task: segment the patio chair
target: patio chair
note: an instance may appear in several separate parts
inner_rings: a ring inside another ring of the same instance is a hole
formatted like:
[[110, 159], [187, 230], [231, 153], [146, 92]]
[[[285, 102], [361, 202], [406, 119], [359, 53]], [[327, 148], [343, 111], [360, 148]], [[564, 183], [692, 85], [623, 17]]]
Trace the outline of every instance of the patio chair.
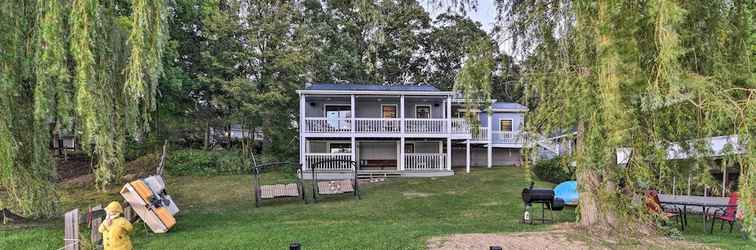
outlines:
[[[288, 162], [274, 162], [257, 165], [255, 161], [253, 161], [252, 173], [254, 177], [255, 206], [260, 207], [263, 199], [273, 199], [284, 198], [299, 197], [307, 204], [302, 177], [301, 165]], [[297, 173], [297, 180], [293, 182], [262, 185], [261, 182], [261, 177], [266, 170], [277, 168], [283, 169], [287, 167], [295, 168]]]
[[[721, 222], [720, 226], [720, 230], [724, 230], [724, 223], [727, 222], [730, 227], [729, 232], [731, 233], [733, 229], [733, 225], [736, 223], [736, 218], [738, 199], [738, 192], [732, 192], [729, 198], [728, 206], [724, 208], [714, 212], [713, 219], [720, 220]], [[713, 221], [712, 224], [713, 227]]]
[[[352, 193], [357, 200], [361, 199], [359, 189], [357, 172], [359, 167], [355, 161], [347, 160], [331, 159], [333, 160], [325, 160], [317, 162], [311, 165], [311, 173], [313, 189], [313, 201], [318, 202], [321, 195], [335, 195], [347, 193]], [[333, 165], [342, 166], [348, 166], [351, 168], [347, 171], [336, 171], [323, 169]]]
[[664, 207], [661, 203], [659, 199], [658, 194], [655, 190], [649, 190], [645, 192], [645, 197], [644, 202], [647, 209], [653, 214], [660, 216], [664, 221], [668, 221], [672, 219], [677, 223], [681, 223], [681, 212], [679, 208], [672, 207], [672, 208], [668, 207]]

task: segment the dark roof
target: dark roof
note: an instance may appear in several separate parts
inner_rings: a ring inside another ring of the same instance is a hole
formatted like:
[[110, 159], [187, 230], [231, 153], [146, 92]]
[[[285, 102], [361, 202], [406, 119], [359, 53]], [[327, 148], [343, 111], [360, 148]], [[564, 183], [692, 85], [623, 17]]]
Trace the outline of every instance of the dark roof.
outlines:
[[492, 106], [493, 109], [526, 109], [528, 108], [518, 103], [500, 102], [494, 102]]
[[441, 91], [435, 87], [431, 85], [425, 84], [375, 84], [341, 83], [313, 83], [306, 85], [305, 90], [327, 90], [350, 91], [415, 91], [430, 92]]

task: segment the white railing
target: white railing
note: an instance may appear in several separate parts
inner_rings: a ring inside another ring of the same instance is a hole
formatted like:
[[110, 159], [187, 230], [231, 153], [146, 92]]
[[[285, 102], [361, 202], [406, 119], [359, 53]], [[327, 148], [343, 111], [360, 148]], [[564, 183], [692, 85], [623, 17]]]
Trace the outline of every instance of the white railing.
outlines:
[[446, 170], [446, 154], [422, 153], [414, 153], [412, 154], [405, 154], [405, 170]]
[[466, 119], [460, 118], [454, 118], [452, 119], [451, 128], [451, 133], [457, 133], [468, 134], [470, 130], [470, 128], [469, 124]]
[[418, 134], [439, 134], [446, 133], [446, 125], [447, 119], [429, 119], [405, 118], [405, 133]]
[[305, 118], [305, 132], [316, 133], [342, 132], [347, 132], [351, 131], [351, 118], [327, 118], [319, 117], [317, 118]]
[[525, 135], [524, 133], [516, 132], [512, 132], [494, 131], [492, 134], [493, 140], [492, 140], [494, 144], [523, 144], [525, 141]]
[[[306, 169], [311, 169], [312, 165], [319, 162], [329, 160], [344, 160], [348, 161], [351, 160], [351, 153], [306, 153], [305, 156], [306, 163], [305, 166], [307, 166]], [[353, 170], [353, 166], [347, 162], [328, 162], [318, 166], [317, 170], [330, 171], [336, 171]]]
[[479, 133], [472, 134], [472, 141], [488, 141], [488, 128], [484, 127], [479, 127], [478, 132]]
[[355, 128], [356, 132], [361, 133], [401, 133], [401, 119], [395, 118], [355, 118]]

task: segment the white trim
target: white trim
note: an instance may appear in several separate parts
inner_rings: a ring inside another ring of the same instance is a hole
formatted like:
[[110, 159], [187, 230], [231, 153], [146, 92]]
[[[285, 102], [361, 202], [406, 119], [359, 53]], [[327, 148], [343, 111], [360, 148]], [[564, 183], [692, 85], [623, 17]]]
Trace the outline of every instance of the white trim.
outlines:
[[[514, 127], [514, 121], [513, 119], [503, 118], [502, 119], [498, 119], [499, 130], [497, 131], [506, 132], [515, 132]], [[506, 131], [502, 130], [501, 122], [506, 120], [510, 121], [511, 127], [513, 129]]]
[[430, 96], [452, 96], [454, 92], [448, 91], [371, 91], [349, 90], [297, 90], [296, 92], [300, 94], [346, 94], [369, 95], [407, 95]]
[[[433, 119], [432, 112], [432, 105], [430, 104], [415, 104], [414, 107], [414, 118], [417, 119]], [[418, 118], [417, 113], [417, 108], [419, 107], [428, 107], [429, 111], [429, 117], [427, 118]]]
[[[380, 118], [385, 119], [398, 119], [399, 117], [398, 115], [399, 111], [398, 104], [381, 104], [379, 114], [380, 112], [381, 116]], [[396, 117], [390, 118], [383, 117], [383, 110], [384, 106], [393, 106], [395, 109], [395, 113]]]
[[526, 109], [492, 109], [493, 112], [516, 112], [521, 113], [519, 112], [525, 113], [523, 112], [528, 112], [528, 111], [527, 107]]

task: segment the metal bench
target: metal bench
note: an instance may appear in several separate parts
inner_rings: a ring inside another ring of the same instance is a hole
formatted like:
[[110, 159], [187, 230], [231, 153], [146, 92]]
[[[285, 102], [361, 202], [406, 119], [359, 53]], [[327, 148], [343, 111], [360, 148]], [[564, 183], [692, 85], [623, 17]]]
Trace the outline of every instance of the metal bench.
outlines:
[[[361, 199], [359, 190], [358, 179], [358, 166], [355, 161], [334, 159], [330, 160], [325, 160], [317, 162], [311, 165], [311, 171], [313, 190], [313, 201], [318, 202], [321, 195], [334, 195], [348, 193], [352, 193], [357, 200]], [[326, 166], [331, 166], [334, 164], [342, 164], [351, 166], [351, 170], [342, 173], [346, 174], [346, 177], [335, 178], [325, 179], [327, 178], [320, 179], [318, 178], [319, 174], [330, 173], [334, 172], [321, 169]]]
[[[257, 165], [255, 161], [253, 161], [254, 166], [253, 166], [252, 170], [254, 186], [255, 200], [255, 206], [260, 207], [263, 199], [271, 199], [284, 198], [299, 197], [307, 203], [302, 178], [302, 173], [300, 165], [298, 164], [287, 162], [274, 162]], [[285, 183], [262, 185], [260, 180], [263, 173], [267, 170], [275, 168], [284, 169], [288, 167], [296, 169], [298, 181], [290, 183]]]

